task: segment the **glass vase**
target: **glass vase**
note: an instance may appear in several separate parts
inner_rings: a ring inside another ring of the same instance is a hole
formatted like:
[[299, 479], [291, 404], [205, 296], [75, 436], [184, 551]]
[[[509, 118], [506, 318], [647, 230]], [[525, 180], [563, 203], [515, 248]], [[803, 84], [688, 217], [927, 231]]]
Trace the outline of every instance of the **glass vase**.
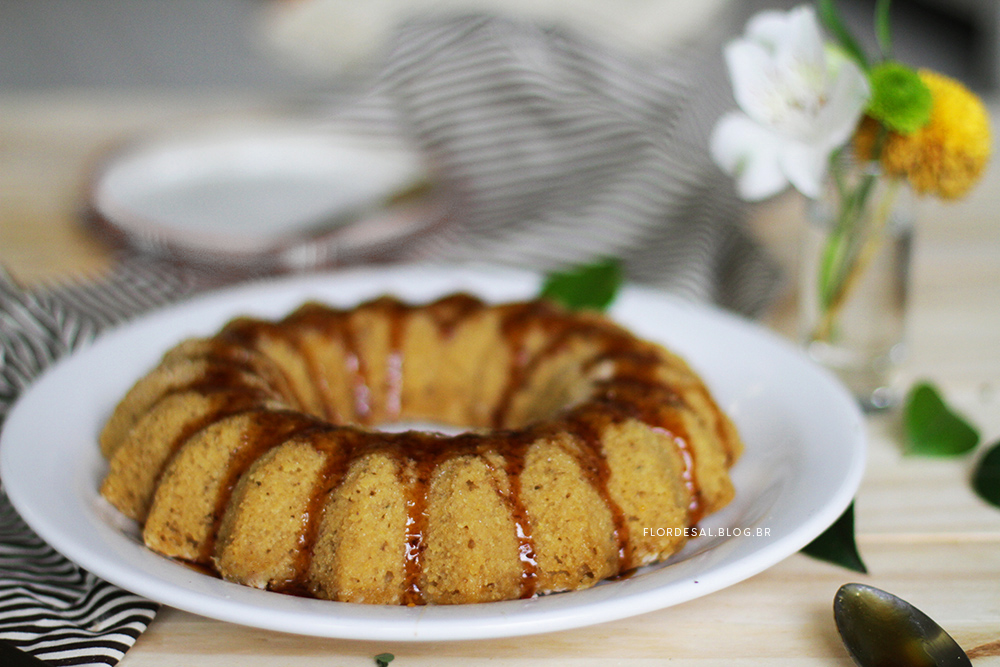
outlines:
[[834, 163], [822, 196], [810, 202], [808, 209], [809, 224], [805, 236], [800, 301], [800, 331], [808, 355], [834, 372], [867, 410], [882, 410], [894, 406], [900, 398], [894, 384], [896, 371], [905, 353], [905, 331], [914, 216], [914, 195], [904, 182], [884, 176], [875, 163], [842, 159]]

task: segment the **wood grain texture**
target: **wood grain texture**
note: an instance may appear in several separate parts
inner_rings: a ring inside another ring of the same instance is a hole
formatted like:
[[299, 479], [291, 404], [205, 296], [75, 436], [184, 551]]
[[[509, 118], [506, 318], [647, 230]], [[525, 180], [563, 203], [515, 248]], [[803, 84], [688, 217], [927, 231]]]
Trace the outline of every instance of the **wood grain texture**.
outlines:
[[[869, 418], [871, 449], [867, 470], [856, 504], [859, 548], [871, 571], [866, 577], [797, 555], [740, 584], [689, 603], [613, 623], [532, 637], [455, 643], [403, 644], [316, 639], [250, 629], [165, 608], [121, 663], [126, 667], [147, 667], [189, 664], [210, 667], [228, 665], [371, 666], [377, 653], [392, 652], [399, 667], [434, 665], [664, 665], [688, 667], [727, 665], [851, 666], [832, 620], [832, 599], [840, 584], [859, 580], [905, 597], [942, 624], [973, 656], [976, 667], [1000, 664], [1000, 509], [988, 506], [970, 490], [968, 480], [975, 456], [946, 461], [912, 458], [902, 453], [898, 415]], [[112, 251], [78, 222], [82, 190], [90, 166], [110, 145], [135, 133], [254, 109], [253, 101], [218, 94], [196, 99], [134, 95], [106, 96], [69, 92], [57, 94], [0, 95], [0, 265], [28, 286], [106, 271], [113, 257]], [[910, 356], [903, 369], [903, 385], [921, 377], [934, 380], [954, 406], [979, 426], [985, 446], [1000, 439], [1000, 210], [1000, 172], [992, 166], [984, 182], [969, 198], [954, 204], [922, 203], [913, 266], [913, 305], [910, 315]], [[755, 208], [751, 225], [760, 239], [795, 276], [801, 205], [794, 196], [784, 196]], [[786, 335], [794, 335], [794, 281], [766, 317], [766, 325]], [[993, 119], [1000, 119], [1000, 104], [993, 102]]]

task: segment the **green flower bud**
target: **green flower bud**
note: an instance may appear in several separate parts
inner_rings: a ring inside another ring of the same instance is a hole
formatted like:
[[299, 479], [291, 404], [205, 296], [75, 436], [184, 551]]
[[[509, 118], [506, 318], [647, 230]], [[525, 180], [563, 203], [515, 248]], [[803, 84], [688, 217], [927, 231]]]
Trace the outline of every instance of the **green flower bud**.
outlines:
[[890, 61], [877, 65], [870, 70], [869, 77], [872, 93], [868, 110], [868, 114], [889, 129], [902, 134], [911, 134], [926, 125], [930, 119], [933, 98], [929, 89], [914, 69], [897, 62]]

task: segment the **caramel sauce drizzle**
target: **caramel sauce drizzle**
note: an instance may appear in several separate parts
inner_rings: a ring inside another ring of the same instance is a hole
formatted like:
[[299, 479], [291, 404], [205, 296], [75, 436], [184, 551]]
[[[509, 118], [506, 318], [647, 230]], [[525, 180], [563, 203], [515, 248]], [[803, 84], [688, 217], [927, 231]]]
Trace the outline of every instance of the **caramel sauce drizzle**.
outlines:
[[[423, 570], [423, 555], [426, 548], [425, 537], [428, 519], [427, 511], [429, 490], [433, 473], [440, 461], [448, 453], [442, 448], [427, 447], [429, 435], [411, 432], [396, 435], [397, 453], [398, 473], [407, 491], [404, 554], [404, 583], [401, 603], [408, 606], [421, 605], [425, 603], [421, 585]], [[412, 470], [407, 470], [403, 462], [408, 459], [412, 464]], [[408, 472], [412, 479], [406, 479]]]
[[[305, 363], [311, 386], [317, 389], [322, 417], [331, 422], [340, 423], [343, 419], [336, 410], [329, 382], [310, 346], [305, 344], [305, 337], [300, 326], [290, 326], [281, 328], [285, 333], [288, 342]], [[308, 304], [285, 319], [288, 324], [296, 318], [308, 318], [310, 311]]]
[[520, 304], [509, 304], [500, 328], [507, 345], [509, 357], [508, 381], [494, 410], [491, 421], [494, 428], [501, 428], [506, 425], [514, 397], [526, 384], [532, 371], [540, 363], [541, 355], [529, 356], [527, 348], [527, 337], [533, 330], [534, 322], [543, 321], [547, 327], [553, 326], [552, 314], [553, 308], [548, 302], [539, 301]]
[[628, 525], [624, 512], [611, 496], [609, 486], [611, 472], [604, 453], [600, 435], [601, 431], [595, 420], [608, 419], [607, 415], [601, 415], [591, 409], [575, 410], [567, 419], [569, 427], [584, 446], [578, 456], [578, 463], [587, 476], [590, 483], [597, 491], [611, 515], [613, 526], [613, 536], [617, 545], [618, 571], [622, 572], [630, 568], [633, 560]]
[[183, 447], [185, 443], [202, 431], [218, 421], [254, 408], [273, 396], [267, 392], [255, 387], [247, 387], [234, 381], [241, 374], [212, 369], [208, 371], [196, 381], [166, 392], [159, 400], [180, 392], [194, 390], [217, 395], [221, 398], [220, 403], [207, 413], [186, 423], [170, 444], [168, 454], [155, 475], [154, 488], [158, 486], [163, 475]]
[[726, 426], [726, 418], [718, 404], [712, 399], [706, 387], [701, 386], [697, 389], [704, 399], [704, 403], [711, 411], [713, 415], [714, 429], [717, 436], [722, 443], [725, 450], [727, 466], [731, 466], [736, 461], [737, 455], [737, 447], [734, 434]]
[[451, 338], [458, 326], [468, 318], [485, 308], [484, 302], [477, 298], [465, 293], [456, 293], [441, 298], [427, 305], [425, 311], [435, 322], [440, 336], [444, 339]]
[[[257, 340], [267, 335], [278, 336], [282, 335], [280, 330], [275, 323], [244, 317], [230, 321], [212, 340], [214, 346], [220, 350], [230, 346], [243, 347], [257, 352]], [[288, 393], [284, 398], [302, 410], [306, 410], [306, 402], [297, 392], [294, 384], [278, 363], [274, 365], [276, 372], [280, 373], [283, 379], [283, 390]]]
[[[423, 432], [383, 433], [373, 441], [369, 432], [322, 422], [290, 412], [261, 411], [254, 431], [235, 455], [215, 505], [213, 543], [206, 546], [201, 565], [209, 564], [217, 529], [237, 481], [261, 454], [293, 437], [315, 429], [336, 433], [336, 445], [320, 444], [327, 457], [323, 472], [316, 482], [302, 520], [294, 577], [271, 588], [293, 594], [312, 595], [308, 587], [309, 555], [317, 537], [327, 499], [338, 486], [350, 463], [365, 449], [387, 451], [396, 459], [399, 480], [407, 489], [403, 605], [425, 604], [421, 583], [429, 491], [435, 470], [444, 461], [457, 456], [483, 456], [488, 450], [501, 455], [510, 485], [506, 492], [496, 489], [512, 513], [522, 567], [521, 596], [532, 597], [536, 591], [538, 564], [529, 516], [521, 497], [521, 477], [528, 447], [547, 429], [563, 428], [574, 435], [579, 447], [573, 451], [579, 466], [612, 515], [620, 573], [635, 567], [626, 517], [609, 492], [610, 471], [600, 435], [607, 426], [633, 417], [668, 435], [680, 453], [685, 487], [689, 495], [688, 522], [691, 526], [702, 518], [703, 510], [690, 438], [677, 411], [686, 407], [682, 398], [655, 376], [661, 360], [652, 346], [638, 345], [628, 332], [604, 320], [580, 320], [541, 300], [501, 306], [501, 328], [510, 360], [508, 380], [491, 416], [495, 429], [505, 428], [514, 398], [529, 383], [532, 373], [545, 361], [565, 348], [572, 336], [586, 336], [598, 342], [599, 351], [584, 366], [586, 372], [607, 361], [615, 368], [609, 380], [593, 380], [594, 390], [587, 402], [569, 409], [550, 423], [482, 435], [471, 433], [448, 437]], [[218, 336], [219, 359], [233, 359], [232, 366], [205, 374], [198, 387], [243, 387], [240, 375], [246, 362], [227, 348], [245, 346], [255, 350], [256, 341], [263, 335], [290, 335], [309, 366], [311, 378], [323, 393], [326, 420], [341, 420], [333, 409], [332, 392], [316, 361], [301, 343], [300, 329], [306, 326], [341, 341], [351, 381], [356, 423], [370, 424], [373, 411], [369, 372], [350, 323], [350, 311], [309, 303], [278, 324], [245, 318], [231, 322]], [[412, 306], [386, 296], [358, 307], [377, 308], [389, 319], [389, 351], [384, 410], [389, 420], [405, 417], [403, 401], [403, 343], [407, 318], [416, 307], [431, 315], [441, 337], [450, 337], [464, 321], [490, 306], [468, 294], [454, 294], [423, 306]], [[707, 402], [716, 413], [714, 427], [733, 457], [733, 447], [721, 413], [710, 398]], [[247, 400], [235, 400], [234, 405], [204, 420], [210, 424], [237, 409], [248, 409], [259, 392], [247, 392]], [[544, 343], [534, 354], [528, 354], [528, 336], [542, 331]], [[291, 396], [298, 405], [302, 405], [301, 397]]]
[[404, 358], [403, 347], [406, 317], [409, 311], [401, 302], [384, 297], [380, 302], [388, 315], [389, 331], [389, 345], [388, 356], [386, 360], [386, 377], [384, 414], [386, 420], [391, 422], [399, 420], [402, 415]]
[[310, 445], [325, 456], [324, 464], [314, 483], [307, 506], [301, 518], [301, 531], [298, 537], [292, 574], [283, 582], [273, 583], [269, 588], [278, 592], [305, 597], [314, 597], [314, 592], [308, 587], [312, 548], [316, 543], [324, 517], [328, 498], [339, 485], [356, 450], [357, 433], [348, 428], [338, 429], [326, 425], [322, 430], [333, 437], [309, 438]]
[[518, 557], [522, 567], [520, 597], [523, 599], [533, 597], [536, 591], [538, 570], [537, 552], [531, 530], [530, 518], [526, 507], [522, 500], [521, 489], [521, 474], [525, 468], [526, 452], [534, 438], [528, 431], [501, 433], [507, 445], [502, 452], [509, 489], [505, 494], [498, 488], [497, 490], [510, 511], [515, 527], [515, 531], [518, 544]]
[[207, 540], [202, 545], [198, 561], [204, 563], [210, 562], [215, 550], [216, 541], [225, 510], [228, 505], [238, 481], [256, 460], [269, 450], [304, 432], [320, 428], [320, 423], [299, 413], [291, 412], [261, 410], [253, 414], [254, 424], [237, 448], [232, 451], [224, 480], [215, 499], [212, 517], [212, 526]]

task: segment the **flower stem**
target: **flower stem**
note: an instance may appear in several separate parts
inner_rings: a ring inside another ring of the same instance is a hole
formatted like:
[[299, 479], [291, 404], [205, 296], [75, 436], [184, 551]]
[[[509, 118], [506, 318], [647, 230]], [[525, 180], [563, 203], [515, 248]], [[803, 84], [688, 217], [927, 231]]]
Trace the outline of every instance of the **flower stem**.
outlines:
[[825, 246], [820, 268], [819, 285], [820, 317], [812, 332], [811, 339], [829, 341], [833, 335], [835, 325], [840, 314], [879, 250], [884, 239], [884, 231], [888, 223], [898, 191], [899, 183], [894, 178], [889, 181], [888, 189], [879, 200], [870, 218], [866, 216], [867, 202], [879, 177], [874, 174], [866, 174], [852, 191], [838, 179], [838, 199], [839, 203], [837, 222]]

